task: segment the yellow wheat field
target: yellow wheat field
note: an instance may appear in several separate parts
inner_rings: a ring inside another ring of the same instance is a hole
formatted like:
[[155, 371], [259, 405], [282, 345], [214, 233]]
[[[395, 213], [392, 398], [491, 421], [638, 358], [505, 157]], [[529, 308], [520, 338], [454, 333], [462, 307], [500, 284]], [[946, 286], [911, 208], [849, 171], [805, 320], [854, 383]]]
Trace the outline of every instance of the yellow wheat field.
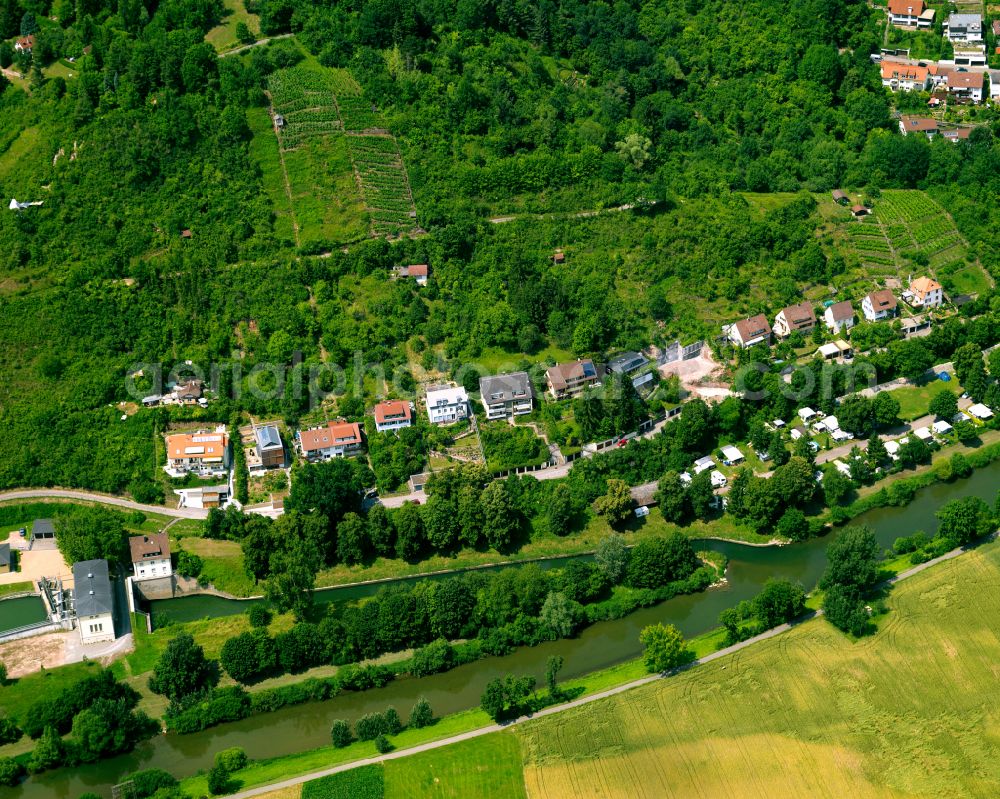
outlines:
[[671, 799], [826, 797], [867, 799], [873, 797], [998, 797], [1000, 789], [1000, 544], [991, 544], [901, 583], [890, 596], [891, 613], [877, 635], [854, 644], [822, 620], [811, 621], [787, 634], [669, 680], [520, 727], [527, 788], [532, 799], [588, 798]]

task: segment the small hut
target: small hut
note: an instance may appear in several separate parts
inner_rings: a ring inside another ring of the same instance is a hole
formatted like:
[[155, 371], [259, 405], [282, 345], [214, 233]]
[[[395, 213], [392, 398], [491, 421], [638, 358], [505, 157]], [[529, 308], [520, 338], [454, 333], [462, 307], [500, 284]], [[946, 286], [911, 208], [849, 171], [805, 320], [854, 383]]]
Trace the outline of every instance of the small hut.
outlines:
[[872, 212], [870, 209], [863, 205], [856, 204], [851, 207], [851, 211], [852, 215], [856, 218], [860, 218], [868, 215]]
[[839, 189], [832, 190], [832, 197], [835, 202], [843, 206], [849, 205], [849, 196], [843, 191]]

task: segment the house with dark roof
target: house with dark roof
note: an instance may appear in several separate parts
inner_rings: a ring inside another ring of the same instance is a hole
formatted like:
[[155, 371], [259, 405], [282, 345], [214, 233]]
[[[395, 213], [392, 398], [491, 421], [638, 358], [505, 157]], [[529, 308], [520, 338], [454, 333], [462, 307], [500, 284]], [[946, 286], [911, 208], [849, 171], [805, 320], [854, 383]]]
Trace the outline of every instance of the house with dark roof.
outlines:
[[53, 519], [43, 518], [45, 519], [36, 519], [33, 523], [31, 533], [31, 540], [55, 540], [56, 534]]
[[512, 373], [481, 377], [479, 383], [482, 402], [486, 410], [488, 420], [502, 419], [530, 413], [533, 409], [534, 391], [527, 373], [522, 371]]
[[982, 15], [975, 13], [950, 13], [944, 25], [944, 31], [947, 38], [954, 43], [983, 43]]
[[833, 333], [837, 334], [850, 329], [854, 324], [855, 316], [852, 304], [848, 301], [843, 301], [832, 304], [824, 310], [824, 321], [829, 330]]
[[807, 332], [812, 330], [816, 323], [816, 316], [811, 303], [806, 302], [786, 307], [776, 315], [773, 330], [776, 336], [783, 338], [788, 336], [795, 332]]
[[279, 468], [284, 465], [285, 456], [283, 444], [278, 427], [274, 424], [268, 424], [255, 427], [254, 440], [256, 453], [260, 463], [260, 468], [266, 469]]
[[834, 189], [832, 192], [832, 197], [835, 202], [841, 205], [846, 205], [850, 203], [849, 195], [840, 189]]
[[867, 321], [878, 321], [895, 316], [897, 312], [897, 300], [890, 289], [881, 289], [866, 295], [862, 302], [862, 313]]
[[733, 344], [745, 349], [760, 343], [769, 344], [771, 336], [771, 327], [763, 313], [759, 315], [742, 320], [730, 325], [724, 329], [727, 337]]
[[656, 376], [651, 368], [649, 362], [640, 352], [626, 352], [611, 359], [607, 365], [608, 371], [618, 375], [630, 377], [634, 387], [638, 389], [652, 382]]
[[80, 633], [81, 643], [88, 644], [115, 640], [115, 607], [112, 583], [109, 576], [109, 566], [105, 559], [78, 562], [73, 565], [73, 605]]
[[162, 532], [150, 535], [133, 536], [129, 538], [130, 554], [136, 581], [168, 577], [172, 575], [171, 557], [168, 534]]
[[12, 570], [13, 564], [10, 545], [6, 542], [0, 544], [0, 574], [7, 574]]
[[596, 364], [590, 359], [582, 359], [577, 361], [559, 364], [548, 368], [546, 372], [546, 379], [549, 392], [556, 401], [577, 396], [589, 388], [599, 385], [604, 375], [604, 368]]

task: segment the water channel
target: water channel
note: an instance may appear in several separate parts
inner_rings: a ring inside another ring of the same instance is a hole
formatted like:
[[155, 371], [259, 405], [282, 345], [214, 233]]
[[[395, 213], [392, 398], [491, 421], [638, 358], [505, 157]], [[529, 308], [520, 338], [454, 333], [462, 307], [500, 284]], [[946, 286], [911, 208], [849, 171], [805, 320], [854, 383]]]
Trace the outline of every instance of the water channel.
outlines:
[[23, 596], [14, 598], [0, 600], [0, 633], [45, 621], [47, 617], [44, 604], [39, 596]]
[[[756, 594], [770, 576], [797, 580], [808, 588], [814, 587], [825, 565], [825, 549], [837, 532], [824, 538], [786, 547], [757, 547], [718, 541], [699, 542], [698, 548], [718, 550], [729, 557], [728, 585], [701, 594], [679, 597], [619, 620], [592, 625], [575, 638], [521, 649], [506, 657], [488, 658], [435, 676], [397, 680], [382, 689], [342, 695], [327, 701], [292, 707], [189, 735], [161, 735], [139, 746], [133, 753], [95, 764], [41, 774], [4, 794], [15, 799], [73, 799], [88, 790], [110, 797], [110, 786], [135, 769], [160, 767], [182, 778], [209, 767], [217, 750], [241, 745], [252, 759], [267, 758], [328, 744], [330, 723], [339, 717], [350, 720], [393, 704], [404, 718], [418, 696], [426, 696], [438, 716], [477, 706], [483, 689], [488, 680], [506, 673], [533, 673], [541, 683], [547, 658], [556, 653], [566, 658], [562, 678], [573, 678], [632, 658], [641, 653], [637, 635], [642, 628], [654, 622], [673, 623], [689, 637], [715, 627], [720, 611]], [[933, 512], [949, 499], [976, 494], [992, 505], [1000, 484], [1000, 461], [966, 479], [922, 489], [907, 507], [877, 509], [858, 518], [855, 523], [870, 525], [886, 548], [896, 537], [922, 530], [932, 535], [938, 525]]]

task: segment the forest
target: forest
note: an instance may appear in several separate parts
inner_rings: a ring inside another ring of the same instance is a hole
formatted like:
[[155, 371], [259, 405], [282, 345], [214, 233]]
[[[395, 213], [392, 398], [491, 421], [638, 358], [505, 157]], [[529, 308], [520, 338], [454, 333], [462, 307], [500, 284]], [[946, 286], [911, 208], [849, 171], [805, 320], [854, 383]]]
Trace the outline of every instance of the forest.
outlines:
[[[222, 57], [203, 38], [226, 11], [213, 1], [5, 0], [0, 5], [0, 39], [33, 33], [38, 41], [30, 60], [0, 47], [0, 60], [26, 71], [26, 86], [3, 81], [0, 97], [0, 193], [40, 205], [0, 214], [0, 371], [0, 486], [58, 484], [155, 497], [156, 436], [177, 419], [230, 420], [233, 411], [281, 415], [293, 425], [311, 410], [310, 397], [292, 388], [319, 363], [339, 363], [353, 380], [360, 364], [379, 363], [387, 373], [436, 362], [446, 374], [476, 358], [549, 359], [541, 354], [598, 355], [676, 336], [689, 340], [715, 333], [724, 313], [777, 308], [809, 284], [828, 279], [844, 267], [842, 259], [812, 242], [820, 219], [807, 196], [761, 215], [747, 201], [744, 192], [823, 192], [835, 187], [923, 187], [949, 210], [976, 257], [996, 272], [999, 156], [991, 110], [978, 111], [982, 126], [960, 145], [897, 135], [888, 98], [867, 55], [878, 46], [878, 18], [864, 2], [751, 2], [736, 16], [719, 2], [502, 2], [406, 0], [328, 4], [289, 0], [255, 2], [263, 35], [294, 33], [294, 37]], [[398, 140], [423, 236], [371, 239], [325, 252], [296, 248], [277, 218], [267, 173], [257, 155], [264, 133], [247, 122], [266, 107], [269, 78], [300, 63], [349, 74], [361, 92], [345, 112], [386, 127]], [[164, 364], [164, 372], [189, 360], [206, 371], [221, 364], [220, 400], [207, 411], [132, 409], [125, 379], [139, 364]], [[367, 378], [340, 398], [339, 412], [359, 419], [376, 394]], [[389, 279], [393, 265], [432, 263], [433, 277], [427, 288]], [[379, 480], [393, 485], [413, 455], [387, 453]], [[630, 213], [576, 219], [573, 212], [638, 203]], [[52, 75], [52, 67], [73, 58], [71, 76]], [[567, 263], [553, 264], [552, 251], [567, 246]], [[283, 363], [278, 378], [255, 367]], [[505, 213], [517, 218], [504, 225], [487, 221]]]

